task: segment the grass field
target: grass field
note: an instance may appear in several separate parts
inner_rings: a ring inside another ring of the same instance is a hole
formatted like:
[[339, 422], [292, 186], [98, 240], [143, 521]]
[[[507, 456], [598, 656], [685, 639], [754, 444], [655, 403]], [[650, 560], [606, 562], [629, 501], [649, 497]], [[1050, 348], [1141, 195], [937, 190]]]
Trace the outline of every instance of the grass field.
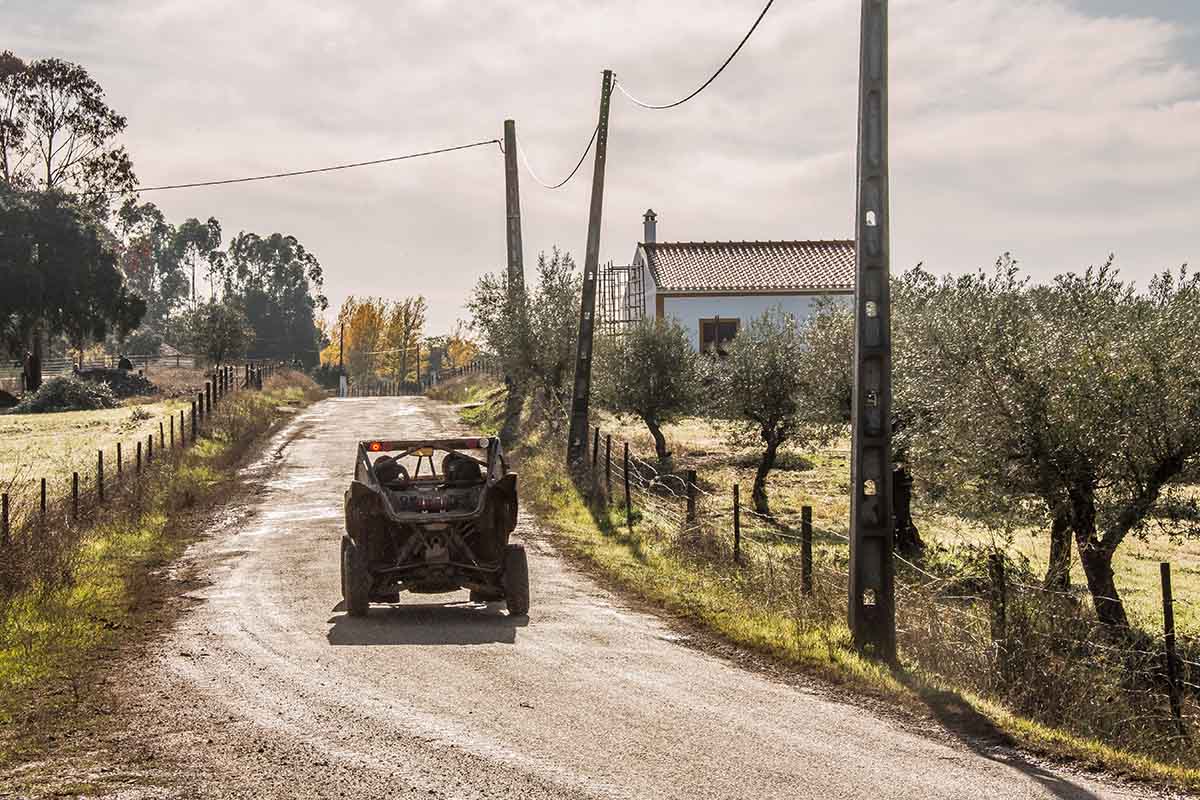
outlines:
[[[1181, 635], [1200, 636], [1200, 540], [1173, 538], [1159, 531], [1144, 538], [1131, 537], [1119, 549], [1113, 563], [1117, 584], [1133, 623], [1150, 632], [1161, 632], [1162, 625], [1159, 562], [1172, 562], [1176, 624]], [[801, 506], [813, 506], [814, 526], [847, 532], [849, 517], [849, 441], [842, 441], [814, 452], [784, 451], [767, 481], [772, 510], [784, 519], [798, 520]], [[748, 498], [757, 465], [757, 451], [731, 449], [720, 429], [703, 419], [692, 419], [664, 428], [677, 468], [696, 468], [699, 485], [714, 494], [714, 507], [732, 516], [732, 484], [741, 483], [743, 498]], [[1008, 541], [997, 540], [992, 533], [945, 514], [922, 512], [920, 501], [914, 501], [913, 518], [926, 544], [998, 543], [1011, 552], [1025, 555], [1037, 571], [1043, 572], [1048, 561], [1049, 545], [1046, 531], [1020, 530]], [[653, 455], [653, 442], [644, 425], [635, 421], [622, 421], [602, 411], [592, 420], [605, 432], [630, 441], [631, 447], [645, 456]], [[1075, 553], [1071, 578], [1074, 585], [1083, 585], [1084, 577]]]
[[136, 442], [153, 433], [157, 439], [159, 422], [189, 406], [181, 400], [162, 400], [154, 402], [140, 402], [111, 409], [34, 414], [0, 414], [0, 485], [6, 486], [13, 481], [39, 481], [42, 477], [68, 485], [73, 470], [90, 475], [95, 468], [98, 449], [104, 449], [107, 464], [115, 459], [115, 444], [122, 441], [126, 459], [131, 459]]

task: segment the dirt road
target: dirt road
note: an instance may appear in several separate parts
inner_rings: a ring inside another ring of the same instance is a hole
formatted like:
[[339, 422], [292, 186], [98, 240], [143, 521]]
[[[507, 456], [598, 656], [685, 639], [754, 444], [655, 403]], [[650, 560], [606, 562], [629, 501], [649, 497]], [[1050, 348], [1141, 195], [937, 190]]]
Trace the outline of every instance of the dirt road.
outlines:
[[1002, 750], [987, 753], [949, 738], [930, 737], [819, 692], [784, 685], [682, 644], [665, 621], [631, 609], [563, 561], [527, 519], [517, 532], [530, 548], [533, 604], [529, 619], [510, 619], [500, 605], [472, 605], [461, 595], [405, 597], [398, 607], [374, 607], [367, 619], [350, 619], [339, 610], [338, 545], [342, 529], [341, 495], [350, 475], [355, 440], [383, 433], [400, 438], [461, 431], [446, 410], [421, 399], [326, 400], [298, 416], [246, 478], [261, 483], [237, 525], [195, 546], [186, 560], [205, 580], [165, 641], [124, 676], [119, 724], [127, 725], [128, 768], [160, 788], [124, 789], [121, 797], [796, 798], [1107, 798], [1145, 796], [1138, 792], [1030, 764]]

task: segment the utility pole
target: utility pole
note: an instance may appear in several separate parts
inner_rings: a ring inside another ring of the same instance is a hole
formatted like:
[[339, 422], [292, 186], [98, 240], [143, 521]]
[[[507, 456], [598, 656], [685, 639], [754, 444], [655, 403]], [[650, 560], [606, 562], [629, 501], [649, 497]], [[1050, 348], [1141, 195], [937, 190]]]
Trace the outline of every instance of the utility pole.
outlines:
[[604, 70], [603, 75], [596, 143], [594, 171], [584, 269], [578, 341], [567, 455], [568, 467], [582, 464], [587, 454], [588, 418], [589, 409], [591, 361], [595, 316], [596, 282], [597, 277], [608, 129], [608, 122], [612, 81], [612, 70]]
[[891, 356], [888, 167], [888, 95], [887, 0], [863, 0], [861, 25], [856, 229], [855, 372], [852, 405], [851, 514], [849, 625], [857, 649], [886, 661], [896, 660], [895, 628], [891, 444]]
[[[523, 250], [516, 143], [515, 120], [504, 121], [504, 143], [506, 200], [507, 290], [509, 302], [514, 312], [524, 316]], [[515, 437], [525, 394], [512, 375], [505, 375], [507, 394], [505, 416], [500, 433], [501, 442], [509, 445]], [[525, 324], [523, 317], [520, 323]]]

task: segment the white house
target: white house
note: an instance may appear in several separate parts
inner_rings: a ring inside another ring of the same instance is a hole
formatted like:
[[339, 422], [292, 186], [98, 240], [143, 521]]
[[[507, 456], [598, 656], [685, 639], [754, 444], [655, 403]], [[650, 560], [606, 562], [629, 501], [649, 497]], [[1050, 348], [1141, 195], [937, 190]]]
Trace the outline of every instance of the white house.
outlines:
[[651, 208], [644, 216], [644, 241], [638, 244], [631, 268], [644, 293], [644, 315], [675, 318], [683, 325], [696, 349], [706, 351], [730, 341], [741, 326], [777, 306], [800, 321], [808, 316], [819, 297], [836, 296], [852, 301], [855, 277], [855, 249], [853, 240], [720, 242], [658, 242], [656, 236], [656, 214]]

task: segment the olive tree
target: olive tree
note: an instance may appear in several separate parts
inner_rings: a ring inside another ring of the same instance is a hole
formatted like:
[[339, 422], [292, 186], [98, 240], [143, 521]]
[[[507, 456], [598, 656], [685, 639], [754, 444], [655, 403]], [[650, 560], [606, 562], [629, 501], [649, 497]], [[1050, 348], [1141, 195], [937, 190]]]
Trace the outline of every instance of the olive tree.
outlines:
[[1049, 523], [1057, 539], [1051, 581], [1063, 570], [1064, 550], [1074, 540], [1099, 620], [1116, 627], [1129, 624], [1113, 575], [1113, 556], [1128, 536], [1145, 534], [1152, 522], [1166, 518], [1193, 527], [1195, 510], [1176, 490], [1200, 459], [1200, 276], [1184, 270], [1156, 275], [1143, 293], [1120, 279], [1112, 264], [1059, 276], [1048, 286], [1031, 287], [1007, 257], [992, 272], [938, 280], [922, 273], [909, 276], [896, 295], [908, 321], [896, 355], [897, 391], [912, 417], [908, 437], [910, 457], [924, 465], [919, 471], [956, 510], [1002, 528], [1031, 519]]
[[729, 348], [727, 357], [712, 364], [721, 398], [719, 405], [734, 446], [763, 446], [751, 494], [755, 510], [764, 515], [770, 514], [766, 483], [783, 444], [803, 446], [826, 438], [841, 427], [840, 420], [833, 424], [822, 402], [814, 400], [814, 387], [810, 380], [815, 371], [812, 360], [806, 360], [807, 351], [806, 335], [812, 331], [811, 321], [799, 327], [791, 315], [775, 309], [754, 320], [735, 337]]
[[635, 416], [644, 422], [653, 437], [658, 461], [666, 463], [670, 456], [661, 427], [694, 411], [702, 388], [698, 353], [694, 351], [683, 327], [674, 318], [662, 319], [645, 317], [613, 338], [599, 343], [596, 354], [597, 378], [595, 385], [600, 402], [618, 414]]
[[[539, 392], [557, 418], [565, 414], [570, 396], [577, 332], [582, 280], [571, 255], [554, 248], [549, 258], [544, 252], [538, 256], [536, 285], [532, 289], [522, 286], [509, 288], [505, 273], [488, 273], [481, 277], [466, 305], [472, 314], [471, 328], [480, 335], [487, 350], [496, 354], [505, 373], [510, 378], [509, 395], [520, 397], [531, 391]], [[515, 430], [515, 419], [504, 426], [510, 437]]]

